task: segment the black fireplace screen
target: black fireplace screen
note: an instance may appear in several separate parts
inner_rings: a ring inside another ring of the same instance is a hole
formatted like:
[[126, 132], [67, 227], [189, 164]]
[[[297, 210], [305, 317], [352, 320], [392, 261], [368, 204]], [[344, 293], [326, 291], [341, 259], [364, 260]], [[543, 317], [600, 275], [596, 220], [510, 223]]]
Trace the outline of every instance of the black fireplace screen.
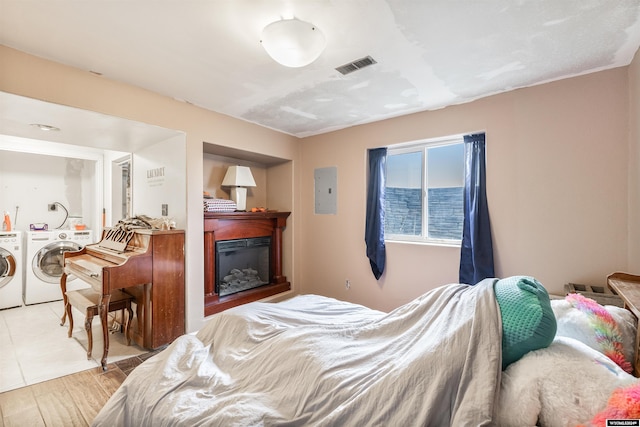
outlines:
[[270, 273], [270, 253], [271, 237], [266, 237], [253, 238], [219, 241], [215, 243], [216, 251], [216, 270], [215, 291], [220, 296], [228, 295], [269, 284]]

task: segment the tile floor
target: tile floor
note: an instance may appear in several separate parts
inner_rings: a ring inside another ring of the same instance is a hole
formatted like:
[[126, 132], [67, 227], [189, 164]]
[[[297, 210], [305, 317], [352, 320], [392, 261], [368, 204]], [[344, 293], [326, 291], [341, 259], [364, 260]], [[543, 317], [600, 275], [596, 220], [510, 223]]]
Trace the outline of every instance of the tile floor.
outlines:
[[[94, 317], [92, 331], [94, 341], [92, 359], [88, 360], [86, 356], [87, 335], [84, 329], [84, 314], [74, 308], [74, 329], [72, 338], [67, 338], [68, 324], [60, 327], [60, 320], [63, 309], [63, 301], [45, 303], [9, 309], [0, 310], [0, 392], [14, 389], [100, 366], [103, 342], [99, 317]], [[147, 351], [134, 344], [128, 347], [122, 333], [111, 333], [108, 363], [114, 362], [142, 354]]]

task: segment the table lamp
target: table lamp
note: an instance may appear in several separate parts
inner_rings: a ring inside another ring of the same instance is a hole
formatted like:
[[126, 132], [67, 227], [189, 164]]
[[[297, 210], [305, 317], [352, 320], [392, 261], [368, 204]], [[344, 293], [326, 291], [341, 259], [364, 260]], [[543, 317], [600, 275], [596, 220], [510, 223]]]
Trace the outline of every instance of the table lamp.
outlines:
[[256, 184], [252, 175], [250, 168], [245, 166], [230, 166], [227, 170], [221, 186], [231, 186], [232, 188], [230, 194], [231, 199], [236, 202], [236, 209], [239, 211], [246, 211], [246, 195], [247, 191], [246, 187], [255, 187]]

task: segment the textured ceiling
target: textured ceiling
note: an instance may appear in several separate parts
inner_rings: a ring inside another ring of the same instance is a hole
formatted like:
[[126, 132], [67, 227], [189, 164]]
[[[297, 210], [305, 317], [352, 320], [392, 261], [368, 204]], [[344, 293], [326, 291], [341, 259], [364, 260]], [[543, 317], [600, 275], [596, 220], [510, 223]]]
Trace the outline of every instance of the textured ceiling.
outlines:
[[[414, 112], [439, 108], [514, 89], [629, 64], [640, 45], [640, 0], [631, 0], [187, 0], [0, 0], [0, 44], [140, 87], [212, 110], [300, 137], [316, 134]], [[302, 69], [285, 68], [269, 58], [259, 43], [262, 28], [273, 21], [292, 16], [314, 23], [327, 36], [327, 48], [317, 61]], [[343, 77], [334, 68], [370, 54], [378, 63]]]

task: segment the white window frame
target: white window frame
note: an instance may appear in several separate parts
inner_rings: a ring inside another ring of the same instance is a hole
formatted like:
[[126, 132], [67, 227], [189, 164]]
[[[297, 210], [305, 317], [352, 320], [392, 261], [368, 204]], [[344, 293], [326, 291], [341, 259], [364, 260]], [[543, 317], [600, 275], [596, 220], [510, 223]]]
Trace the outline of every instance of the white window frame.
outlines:
[[428, 238], [428, 187], [427, 176], [428, 154], [429, 149], [447, 145], [464, 144], [463, 134], [446, 137], [413, 141], [394, 145], [387, 148], [387, 156], [416, 152], [423, 152], [421, 177], [422, 187], [422, 226], [421, 235], [417, 236], [400, 234], [387, 234], [385, 229], [385, 241], [396, 242], [432, 244], [432, 245], [461, 247], [462, 239], [454, 239]]

